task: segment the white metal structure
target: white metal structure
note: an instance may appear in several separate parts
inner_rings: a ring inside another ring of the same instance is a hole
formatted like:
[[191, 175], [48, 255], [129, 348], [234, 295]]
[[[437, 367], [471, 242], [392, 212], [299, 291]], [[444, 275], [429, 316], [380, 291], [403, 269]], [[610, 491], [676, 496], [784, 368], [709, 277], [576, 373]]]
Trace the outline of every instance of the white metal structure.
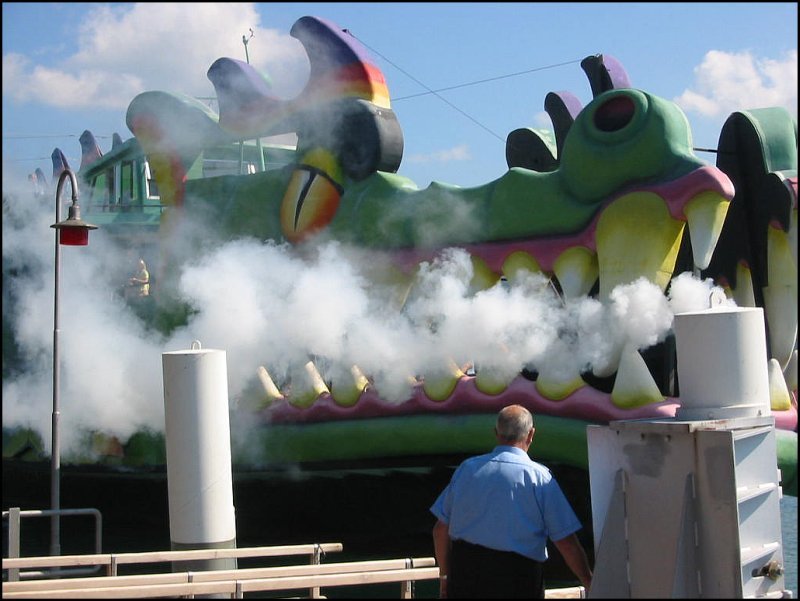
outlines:
[[592, 508], [595, 539], [595, 574], [589, 598], [709, 598], [784, 597], [783, 556], [780, 522], [780, 492], [773, 417], [707, 421], [618, 421], [605, 426], [589, 426], [588, 435]]
[[784, 590], [783, 559], [780, 514], [780, 475], [777, 467], [774, 419], [769, 413], [763, 320], [760, 308], [677, 315], [675, 326], [682, 405], [675, 419], [614, 421], [607, 426], [589, 426], [587, 434], [595, 550], [595, 571], [589, 598], [789, 598], [792, 593]]

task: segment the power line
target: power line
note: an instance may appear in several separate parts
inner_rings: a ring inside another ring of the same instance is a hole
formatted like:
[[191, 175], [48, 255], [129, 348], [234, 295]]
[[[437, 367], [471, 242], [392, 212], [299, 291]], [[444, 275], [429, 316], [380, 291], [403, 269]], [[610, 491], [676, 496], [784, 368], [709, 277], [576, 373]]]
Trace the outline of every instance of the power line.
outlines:
[[[83, 134], [5, 134], [1, 137], [4, 139], [35, 139], [58, 138], [78, 138]], [[99, 134], [93, 136], [96, 138], [101, 138], [103, 139], [112, 137], [112, 135], [105, 135]]]
[[447, 91], [499, 80], [540, 71], [573, 64], [580, 63], [580, 60], [572, 60], [564, 62], [531, 69], [499, 76], [474, 81], [429, 91], [404, 96], [392, 99], [394, 102], [402, 100], [406, 100], [439, 92]]
[[[368, 49], [418, 84], [427, 90], [427, 92], [391, 99], [395, 102], [399, 100], [403, 100], [425, 95], [432, 94], [494, 137], [504, 143], [505, 139], [442, 96], [437, 92], [465, 87], [478, 84], [516, 76], [523, 74], [580, 62], [580, 60], [569, 61], [557, 64], [532, 69], [521, 72], [499, 76], [482, 80], [465, 83], [436, 90], [432, 89], [424, 83], [405, 70], [359, 38], [356, 38]], [[347, 30], [343, 30], [348, 33], [353, 34]]]
[[[44, 161], [49, 160], [52, 158], [49, 156], [45, 157], [33, 158], [18, 158], [14, 159], [4, 158], [3, 161], [6, 162], [15, 162], [38, 161]], [[72, 157], [68, 157], [67, 156], [68, 160]]]

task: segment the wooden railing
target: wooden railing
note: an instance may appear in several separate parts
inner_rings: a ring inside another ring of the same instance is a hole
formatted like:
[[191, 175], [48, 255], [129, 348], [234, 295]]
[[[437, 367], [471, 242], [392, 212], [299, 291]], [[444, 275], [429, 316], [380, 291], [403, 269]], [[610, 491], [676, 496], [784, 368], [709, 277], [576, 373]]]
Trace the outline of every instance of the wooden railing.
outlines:
[[[281, 591], [309, 589], [312, 598], [319, 598], [319, 588], [386, 583], [400, 583], [400, 598], [413, 598], [413, 585], [416, 580], [438, 579], [439, 571], [432, 557], [346, 562], [337, 563], [170, 573], [28, 581], [3, 583], [3, 598], [152, 598], [156, 597], [219, 594], [229, 595], [233, 598], [242, 598], [245, 593], [267, 591]], [[185, 557], [188, 552], [169, 552], [170, 561], [197, 559], [197, 555]]]
[[[306, 590], [311, 598], [321, 598], [321, 587], [355, 586], [392, 583], [400, 583], [399, 598], [413, 598], [415, 581], [438, 579], [439, 570], [433, 557], [340, 562], [325, 564], [320, 562], [325, 553], [342, 551], [342, 543], [313, 543], [313, 544], [225, 549], [215, 549], [15, 558], [2, 558], [2, 569], [9, 572], [30, 569], [42, 570], [81, 566], [105, 566], [108, 575], [84, 578], [47, 578], [48, 572], [18, 572], [22, 575], [39, 574], [39, 579], [2, 582], [2, 596], [9, 599], [64, 598], [149, 598], [203, 595], [227, 595], [233, 598], [242, 598], [245, 593]], [[120, 565], [171, 563], [173, 567], [182, 561], [252, 558], [278, 558], [308, 554], [311, 563], [297, 565], [194, 571], [180, 571], [127, 575], [118, 575]], [[579, 586], [546, 590], [545, 598], [585, 598], [585, 590]]]
[[[106, 553], [96, 554], [2, 558], [2, 570], [21, 570], [37, 568], [41, 569], [86, 566], [105, 566], [107, 576], [118, 576], [118, 566], [128, 564], [144, 564], [207, 560], [278, 557], [308, 555], [312, 564], [319, 564], [325, 553], [332, 552], [341, 552], [343, 548], [342, 543], [312, 543], [295, 545], [250, 547], [227, 549], [210, 549], [124, 553]], [[40, 577], [48, 576], [43, 572], [26, 573], [22, 572], [19, 577], [29, 576]]]

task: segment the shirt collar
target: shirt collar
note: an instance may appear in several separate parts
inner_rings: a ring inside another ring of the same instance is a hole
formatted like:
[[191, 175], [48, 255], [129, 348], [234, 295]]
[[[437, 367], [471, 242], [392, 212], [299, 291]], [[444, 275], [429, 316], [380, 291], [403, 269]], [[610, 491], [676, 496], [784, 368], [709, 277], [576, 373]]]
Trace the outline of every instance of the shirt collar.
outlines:
[[510, 452], [521, 456], [528, 457], [528, 454], [523, 450], [517, 447], [512, 446], [508, 445], [497, 445], [495, 448], [495, 453], [498, 454], [504, 452]]

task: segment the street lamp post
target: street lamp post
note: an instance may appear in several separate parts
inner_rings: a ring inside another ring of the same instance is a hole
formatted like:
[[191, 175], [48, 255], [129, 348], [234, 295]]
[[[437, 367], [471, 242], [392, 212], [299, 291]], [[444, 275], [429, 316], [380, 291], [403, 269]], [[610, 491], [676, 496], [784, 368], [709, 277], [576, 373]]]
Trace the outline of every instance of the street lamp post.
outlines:
[[[56, 192], [56, 221], [51, 227], [55, 229], [55, 247], [54, 268], [55, 272], [54, 289], [53, 367], [53, 383], [51, 471], [51, 509], [55, 512], [51, 519], [51, 555], [60, 555], [60, 473], [59, 402], [59, 292], [60, 270], [60, 245], [83, 246], [88, 244], [88, 231], [98, 227], [81, 221], [78, 200], [78, 188], [76, 176], [72, 170], [66, 168], [59, 176]], [[63, 187], [67, 178], [71, 179], [72, 195], [72, 204], [69, 208], [69, 218], [61, 222], [61, 196]]]

